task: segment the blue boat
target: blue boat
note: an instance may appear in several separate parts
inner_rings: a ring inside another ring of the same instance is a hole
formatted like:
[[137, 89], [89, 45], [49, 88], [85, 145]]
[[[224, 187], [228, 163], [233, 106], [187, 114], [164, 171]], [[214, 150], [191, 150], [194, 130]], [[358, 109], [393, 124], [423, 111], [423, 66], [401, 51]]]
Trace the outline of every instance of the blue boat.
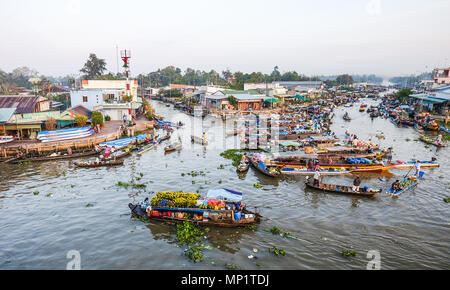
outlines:
[[[386, 192], [389, 195], [395, 197], [406, 191], [415, 186], [416, 186], [423, 177], [424, 173], [425, 172], [421, 171], [419, 172], [419, 176], [410, 184], [402, 189], [398, 191], [394, 191], [392, 187]], [[408, 177], [403, 180], [403, 181], [408, 180], [412, 180], [410, 179], [414, 177]]]
[[439, 126], [440, 130], [441, 130], [447, 133], [450, 133], [450, 129], [447, 128], [443, 126]]

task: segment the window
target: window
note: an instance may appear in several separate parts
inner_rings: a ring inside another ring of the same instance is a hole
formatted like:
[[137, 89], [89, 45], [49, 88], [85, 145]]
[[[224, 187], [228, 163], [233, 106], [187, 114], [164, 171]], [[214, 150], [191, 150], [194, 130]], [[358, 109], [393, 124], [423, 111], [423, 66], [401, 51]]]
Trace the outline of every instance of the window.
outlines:
[[83, 97], [83, 102], [88, 102], [88, 96], [83, 96], [82, 99]]

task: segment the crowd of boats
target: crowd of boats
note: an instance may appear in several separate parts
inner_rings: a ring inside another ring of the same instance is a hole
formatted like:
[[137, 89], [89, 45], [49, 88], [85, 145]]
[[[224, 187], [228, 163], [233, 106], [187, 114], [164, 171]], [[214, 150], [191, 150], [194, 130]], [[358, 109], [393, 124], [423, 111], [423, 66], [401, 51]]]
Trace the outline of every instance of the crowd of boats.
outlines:
[[[266, 116], [246, 116], [243, 127], [228, 132], [227, 136], [239, 135], [244, 153], [237, 167], [238, 174], [245, 174], [251, 166], [259, 173], [272, 178], [280, 178], [284, 176], [306, 176], [305, 186], [318, 191], [372, 197], [383, 192], [383, 188], [372, 188], [361, 184], [359, 174], [368, 173], [378, 174], [394, 168], [415, 168], [415, 174], [408, 176], [409, 172], [401, 180], [397, 180], [385, 192], [392, 196], [397, 196], [418, 184], [425, 174], [421, 169], [440, 167], [436, 159], [425, 161], [410, 160], [406, 161], [392, 160], [393, 147], [382, 148], [370, 141], [362, 140], [347, 130], [343, 139], [339, 138], [330, 130], [335, 108], [341, 105], [345, 107], [352, 106], [359, 98], [348, 98], [302, 106], [289, 106], [274, 119]], [[250, 211], [242, 201], [242, 193], [234, 190], [226, 189], [211, 189], [204, 198], [197, 194], [182, 192], [159, 192], [152, 198], [151, 202], [147, 199], [139, 203], [130, 203], [129, 207], [133, 216], [146, 220], [150, 219], [180, 221], [191, 221], [198, 224], [230, 227], [237, 226], [246, 226], [259, 221], [261, 217], [257, 209]], [[104, 142], [87, 151], [69, 149], [65, 152], [54, 153], [47, 156], [22, 155], [8, 162], [15, 163], [65, 159], [92, 156], [96, 156], [95, 160], [73, 163], [79, 167], [94, 167], [123, 165], [123, 159], [135, 152], [138, 156], [155, 148], [164, 141], [169, 140], [174, 130], [184, 126], [182, 122], [173, 123], [157, 118], [155, 122], [155, 132], [163, 132], [159, 135], [150, 133]], [[392, 107], [383, 100], [378, 106], [360, 106], [360, 112], [368, 111], [372, 117], [384, 116], [396, 120], [402, 120], [405, 107]], [[323, 176], [354, 175], [353, 184], [334, 184], [323, 182]], [[182, 150], [182, 140], [178, 135], [178, 140], [164, 147], [165, 153]], [[206, 145], [208, 141], [204, 132], [201, 137], [191, 135], [191, 142]], [[344, 120], [352, 121], [347, 111], [343, 116]], [[435, 128], [422, 124], [422, 128]], [[45, 134], [51, 138], [52, 134], [47, 131]], [[271, 130], [276, 127], [276, 136]], [[256, 152], [248, 148], [257, 148]]]

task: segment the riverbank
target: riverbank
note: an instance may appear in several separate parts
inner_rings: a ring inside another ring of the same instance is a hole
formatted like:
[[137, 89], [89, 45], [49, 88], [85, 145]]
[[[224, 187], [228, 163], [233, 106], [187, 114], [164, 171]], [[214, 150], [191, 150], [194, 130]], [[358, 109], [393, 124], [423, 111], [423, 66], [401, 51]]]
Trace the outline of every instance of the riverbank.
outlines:
[[[123, 123], [122, 121], [109, 121], [104, 123], [104, 125], [99, 132], [87, 137], [70, 140], [59, 141], [42, 143], [38, 140], [17, 140], [0, 145], [0, 153], [1, 158], [8, 158], [8, 156], [14, 156], [18, 153], [23, 150], [27, 153], [30, 151], [35, 151], [39, 153], [43, 152], [67, 150], [69, 148], [75, 149], [82, 148], [93, 148], [94, 146], [103, 142], [119, 139], [125, 131], [121, 127]], [[145, 117], [136, 119], [136, 125], [130, 128], [135, 132], [142, 131], [153, 128], [153, 121], [149, 121]]]

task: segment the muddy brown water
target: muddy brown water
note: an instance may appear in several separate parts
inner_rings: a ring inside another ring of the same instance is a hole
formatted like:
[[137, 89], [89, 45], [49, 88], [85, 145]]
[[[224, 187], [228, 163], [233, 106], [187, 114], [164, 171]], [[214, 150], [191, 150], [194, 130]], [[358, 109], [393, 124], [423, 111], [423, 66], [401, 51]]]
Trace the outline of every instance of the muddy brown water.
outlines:
[[[435, 169], [424, 169], [425, 175], [420, 185], [394, 199], [384, 193], [395, 179], [408, 173], [409, 169], [396, 169], [384, 174], [361, 174], [362, 184], [383, 189], [383, 193], [375, 198], [365, 198], [318, 192], [304, 187], [304, 176], [275, 179], [262, 175], [251, 168], [247, 174], [239, 176], [230, 161], [218, 156], [224, 149], [238, 146], [238, 137], [223, 137], [231, 128], [226, 128], [220, 119], [208, 116], [203, 122], [156, 101], [151, 101], [157, 113], [172, 121], [182, 121], [187, 124], [185, 128], [175, 130], [170, 142], [176, 141], [178, 134], [183, 141], [183, 150], [164, 155], [163, 145], [140, 156], [134, 155], [126, 159], [123, 167], [87, 169], [74, 167], [74, 160], [36, 163], [28, 165], [0, 165], [0, 269], [65, 269], [68, 262], [67, 253], [72, 249], [80, 252], [82, 269], [226, 269], [226, 264], [233, 264], [242, 269], [366, 269], [368, 250], [380, 251], [382, 269], [450, 269], [450, 243], [449, 206], [442, 198], [450, 196], [449, 165], [449, 148], [425, 148], [425, 144], [415, 140], [420, 135], [412, 128], [397, 128], [385, 118], [371, 119], [367, 113], [358, 113], [358, 103], [352, 107], [336, 109], [331, 129], [342, 138], [347, 128], [363, 139], [371, 138], [382, 146], [394, 146], [394, 160], [429, 159], [436, 156], [441, 166]], [[177, 190], [206, 193], [208, 189], [222, 187], [243, 191], [246, 204], [258, 206], [264, 219], [255, 230], [211, 228], [204, 242], [213, 248], [204, 251], [205, 259], [200, 263], [193, 263], [183, 255], [183, 250], [174, 243], [175, 227], [157, 222], [147, 224], [131, 219], [127, 204], [148, 197], [150, 191]], [[147, 183], [147, 190], [126, 189], [115, 185], [118, 181], [129, 182], [142, 172], [143, 176], [139, 183]], [[190, 143], [191, 132], [200, 137], [205, 130], [211, 143], [206, 147]], [[284, 238], [265, 231], [274, 226], [290, 232], [295, 238]], [[324, 181], [351, 185], [352, 176], [325, 177]], [[273, 245], [286, 251], [286, 257], [276, 257], [267, 251]], [[356, 257], [346, 258], [338, 253], [348, 249], [356, 251]], [[186, 174], [193, 170], [206, 172], [205, 176], [192, 177]], [[344, 121], [342, 117], [347, 109], [352, 119], [351, 123]], [[379, 140], [374, 135], [384, 132], [385, 139]], [[362, 99], [366, 104], [377, 104], [374, 100]], [[263, 184], [263, 188], [253, 188], [255, 183]], [[248, 259], [249, 254], [258, 259]]]

